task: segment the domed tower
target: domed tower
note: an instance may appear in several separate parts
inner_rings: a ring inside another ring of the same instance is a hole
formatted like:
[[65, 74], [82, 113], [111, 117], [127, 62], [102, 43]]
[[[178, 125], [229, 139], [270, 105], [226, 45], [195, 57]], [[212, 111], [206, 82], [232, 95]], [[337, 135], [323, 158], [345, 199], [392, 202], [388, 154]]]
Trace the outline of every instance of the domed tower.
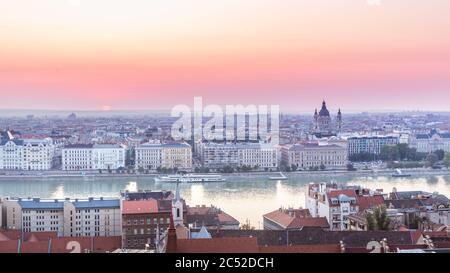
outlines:
[[332, 131], [331, 128], [331, 119], [330, 114], [326, 106], [326, 102], [324, 101], [323, 101], [321, 110], [319, 112], [318, 123], [318, 127], [319, 133], [326, 134], [330, 133]]
[[341, 132], [342, 126], [342, 115], [340, 107], [337, 115], [337, 131], [340, 132]]

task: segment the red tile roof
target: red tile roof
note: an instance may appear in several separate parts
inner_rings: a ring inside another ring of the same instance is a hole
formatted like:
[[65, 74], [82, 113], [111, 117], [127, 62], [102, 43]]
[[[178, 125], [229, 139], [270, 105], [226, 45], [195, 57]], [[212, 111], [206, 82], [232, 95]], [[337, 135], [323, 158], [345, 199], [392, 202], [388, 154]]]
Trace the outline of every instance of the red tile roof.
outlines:
[[332, 244], [330, 245], [303, 245], [281, 246], [263, 246], [259, 248], [261, 254], [262, 253], [339, 253], [341, 252], [340, 245], [336, 244]]
[[327, 194], [328, 202], [329, 206], [338, 206], [338, 204], [334, 205], [332, 204], [331, 199], [332, 198], [337, 198], [342, 194], [348, 197], [352, 197], [356, 198], [357, 197], [356, 193], [354, 189], [342, 189], [338, 190], [332, 189], [325, 194]]
[[222, 212], [217, 215], [220, 223], [234, 223], [239, 224], [239, 223], [235, 218], [228, 214], [224, 212]]
[[343, 194], [349, 197], [356, 197], [356, 193], [354, 189], [348, 189], [334, 190], [334, 189], [327, 192], [327, 196], [330, 198], [336, 198], [341, 194]]
[[314, 227], [329, 228], [329, 225], [325, 217], [311, 217], [309, 210], [305, 209], [296, 209], [287, 211], [285, 210], [279, 209], [264, 215], [263, 217], [269, 220], [278, 224], [284, 228], [293, 228], [310, 227]]
[[411, 239], [414, 244], [420, 243], [419, 242], [419, 240], [424, 238], [423, 237], [422, 231], [416, 230], [417, 231], [412, 231], [410, 232], [411, 236]]
[[294, 220], [289, 224], [287, 228], [295, 228], [310, 227], [314, 227], [329, 228], [328, 220], [324, 217], [311, 217], [309, 218], [294, 218]]
[[384, 204], [384, 199], [382, 195], [375, 195], [371, 196], [357, 196], [357, 203], [359, 207], [359, 211], [361, 211], [377, 206]]
[[199, 239], [177, 239], [177, 253], [259, 253], [259, 248], [256, 237], [227, 237], [225, 238]]
[[[67, 253], [71, 252], [78, 253], [88, 250], [91, 252], [104, 252], [108, 251], [111, 252], [119, 248], [121, 248], [122, 240], [121, 236], [103, 237], [60, 237], [54, 238], [42, 240], [36, 241], [41, 236], [38, 232], [30, 234], [32, 235], [28, 236], [34, 240], [29, 241], [25, 241], [20, 244], [20, 253], [48, 253], [50, 245], [50, 253]], [[14, 240], [0, 241], [0, 253], [18, 253], [19, 240], [15, 239]]]
[[158, 212], [158, 201], [155, 199], [148, 199], [150, 200], [129, 201], [123, 201], [122, 210], [122, 214], [141, 214], [154, 213]]

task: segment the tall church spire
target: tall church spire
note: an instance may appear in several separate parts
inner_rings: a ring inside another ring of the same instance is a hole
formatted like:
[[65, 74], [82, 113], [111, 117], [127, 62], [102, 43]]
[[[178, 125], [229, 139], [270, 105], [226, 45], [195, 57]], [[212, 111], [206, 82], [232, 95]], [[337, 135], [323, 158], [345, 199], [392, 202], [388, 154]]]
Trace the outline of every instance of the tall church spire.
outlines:
[[177, 182], [176, 192], [175, 199], [173, 199], [172, 204], [172, 211], [173, 219], [175, 226], [181, 225], [181, 227], [184, 223], [184, 219], [183, 215], [184, 205], [180, 197], [180, 195], [179, 182]]

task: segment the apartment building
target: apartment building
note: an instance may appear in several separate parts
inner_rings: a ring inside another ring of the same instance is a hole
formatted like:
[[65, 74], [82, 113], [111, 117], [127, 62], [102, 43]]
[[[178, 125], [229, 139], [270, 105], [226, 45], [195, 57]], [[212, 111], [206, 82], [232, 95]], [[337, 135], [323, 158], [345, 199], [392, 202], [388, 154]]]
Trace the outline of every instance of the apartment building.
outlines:
[[202, 143], [201, 146], [201, 156], [200, 154], [201, 161], [204, 167], [207, 167], [213, 169], [217, 169], [222, 168], [225, 166], [235, 167], [239, 166], [239, 155], [238, 148], [235, 144], [231, 143], [215, 143], [209, 142], [207, 143]]
[[308, 192], [306, 198], [306, 207], [313, 217], [326, 217], [331, 230], [350, 230], [350, 225], [349, 216], [354, 215], [376, 206], [384, 204], [384, 198], [381, 192], [377, 191], [372, 191], [356, 186], [337, 187], [337, 184], [315, 183], [311, 183], [308, 187]]
[[432, 130], [427, 133], [423, 133], [414, 135], [411, 141], [411, 147], [416, 148], [418, 152], [426, 153], [430, 153], [439, 150], [443, 150], [446, 152], [450, 152], [450, 133], [446, 132], [439, 132], [436, 130]]
[[278, 152], [276, 147], [270, 144], [264, 143], [216, 143], [208, 142], [201, 144], [201, 152], [200, 156], [203, 166], [213, 169], [223, 168], [225, 166], [237, 167], [248, 166], [254, 168], [256, 167], [260, 170], [276, 170], [278, 166]]
[[238, 150], [239, 166], [245, 166], [258, 167], [259, 170], [263, 170], [267, 171], [272, 170], [276, 170], [278, 166], [278, 151], [273, 145], [264, 143], [243, 143], [237, 145]]
[[190, 145], [184, 142], [182, 143], [167, 143], [163, 144], [155, 143], [149, 143], [143, 144], [135, 148], [135, 168], [137, 169], [142, 168], [146, 170], [154, 170], [158, 168], [177, 168], [183, 170], [187, 170], [192, 168], [192, 150]]
[[35, 198], [31, 199], [13, 198], [8, 198], [3, 201], [3, 209], [5, 221], [4, 227], [9, 230], [21, 230], [25, 232], [57, 232], [58, 236], [74, 237], [91, 236], [117, 236], [121, 235], [121, 204], [120, 199], [88, 198], [88, 199], [43, 199]]
[[379, 155], [383, 146], [388, 145], [394, 145], [399, 143], [399, 136], [379, 135], [373, 136], [360, 136], [350, 137], [347, 139], [348, 149], [348, 155], [351, 156], [357, 154], [366, 153], [370, 154]]
[[9, 170], [48, 170], [52, 168], [55, 151], [55, 147], [50, 138], [40, 139], [15, 139], [10, 132], [2, 134], [0, 141], [0, 169]]
[[347, 148], [339, 145], [333, 144], [305, 143], [299, 144], [289, 145], [282, 147], [281, 152], [282, 162], [288, 166], [295, 165], [299, 169], [307, 169], [317, 167], [324, 166], [328, 169], [340, 169], [345, 168], [348, 161], [347, 152]]
[[114, 170], [125, 166], [126, 150], [124, 146], [117, 144], [74, 144], [70, 145], [66, 145], [62, 150], [62, 170]]
[[[167, 199], [162, 196], [162, 199], [155, 199], [151, 197], [145, 199], [129, 198], [123, 201], [122, 219], [123, 231], [122, 235], [124, 248], [135, 249], [142, 249], [147, 246], [153, 249], [159, 241], [160, 236], [166, 231], [170, 224], [170, 218], [173, 217], [173, 220], [176, 225], [183, 225], [186, 221], [186, 206], [185, 201], [180, 198], [178, 188], [176, 198]], [[138, 194], [142, 197], [148, 196], [148, 194]], [[134, 197], [138, 197], [136, 194]]]

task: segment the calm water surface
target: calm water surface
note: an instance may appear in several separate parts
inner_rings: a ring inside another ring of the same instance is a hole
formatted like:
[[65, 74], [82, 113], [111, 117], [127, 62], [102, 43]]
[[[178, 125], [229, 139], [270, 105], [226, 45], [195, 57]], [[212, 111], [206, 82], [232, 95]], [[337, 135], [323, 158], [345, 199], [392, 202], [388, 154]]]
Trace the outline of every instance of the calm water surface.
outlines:
[[[426, 175], [407, 178], [394, 178], [386, 176], [365, 176], [343, 175], [335, 177], [328, 175], [319, 175], [291, 174], [288, 181], [270, 181], [264, 176], [253, 177], [245, 176], [233, 176], [227, 177], [227, 182], [221, 183], [197, 184], [184, 184], [180, 185], [182, 197], [187, 201], [188, 205], [216, 205], [242, 222], [248, 219], [254, 227], [261, 227], [262, 215], [283, 206], [304, 207], [306, 190], [309, 182], [334, 182], [350, 185], [360, 185], [373, 189], [382, 189], [386, 192], [390, 192], [394, 186], [399, 190], [422, 190], [430, 192], [439, 192], [450, 197], [450, 175]], [[174, 190], [176, 185], [168, 183], [156, 183], [151, 177], [140, 177], [138, 178], [99, 178], [86, 180], [82, 178], [48, 178], [0, 180], [0, 196], [26, 197], [59, 198], [69, 197], [73, 198], [98, 197], [117, 197], [121, 190], [147, 189], [152, 190]]]

